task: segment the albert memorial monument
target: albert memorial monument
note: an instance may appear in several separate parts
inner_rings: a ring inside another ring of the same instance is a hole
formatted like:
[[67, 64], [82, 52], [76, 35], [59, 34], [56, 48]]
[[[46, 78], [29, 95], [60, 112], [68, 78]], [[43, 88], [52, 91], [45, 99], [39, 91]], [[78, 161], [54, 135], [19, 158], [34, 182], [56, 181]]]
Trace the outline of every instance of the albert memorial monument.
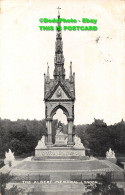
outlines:
[[[54, 68], [53, 79], [50, 78], [49, 71], [49, 65], [47, 69], [47, 74], [44, 74], [44, 91], [45, 111], [45, 115], [47, 131], [47, 135], [46, 138], [42, 138], [35, 150], [35, 156], [37, 157], [48, 156], [72, 156], [85, 156], [85, 150], [82, 144], [81, 145], [81, 140], [75, 136], [75, 139], [73, 136], [73, 131], [74, 113], [75, 91], [75, 73], [72, 73], [72, 61], [70, 64], [70, 75], [68, 79], [66, 79], [65, 74], [64, 62], [63, 49], [62, 35], [61, 31], [57, 30], [55, 47]], [[59, 124], [57, 131], [56, 129], [55, 144], [52, 143], [52, 123], [53, 117], [58, 109], [62, 109], [64, 114], [66, 115], [68, 124], [68, 134], [64, 134], [63, 131], [63, 127]], [[62, 24], [58, 23], [58, 27]], [[60, 15], [58, 15], [58, 20], [60, 17]]]

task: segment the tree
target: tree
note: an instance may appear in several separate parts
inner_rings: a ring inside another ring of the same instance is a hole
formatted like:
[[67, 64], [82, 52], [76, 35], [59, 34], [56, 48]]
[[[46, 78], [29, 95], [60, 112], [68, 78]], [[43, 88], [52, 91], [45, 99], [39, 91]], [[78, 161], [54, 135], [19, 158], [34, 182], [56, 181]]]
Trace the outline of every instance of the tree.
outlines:
[[12, 178], [13, 177], [8, 174], [10, 173], [4, 174], [0, 173], [0, 191], [1, 195], [5, 195], [6, 182], [7, 184]]
[[87, 183], [86, 188], [88, 189], [88, 193], [86, 194], [91, 195], [89, 194], [96, 195], [124, 195], [124, 191], [123, 189], [118, 187], [117, 184], [112, 182], [111, 179], [111, 173], [107, 172], [105, 175], [97, 174], [96, 181], [93, 186], [93, 183], [91, 183], [88, 185]]

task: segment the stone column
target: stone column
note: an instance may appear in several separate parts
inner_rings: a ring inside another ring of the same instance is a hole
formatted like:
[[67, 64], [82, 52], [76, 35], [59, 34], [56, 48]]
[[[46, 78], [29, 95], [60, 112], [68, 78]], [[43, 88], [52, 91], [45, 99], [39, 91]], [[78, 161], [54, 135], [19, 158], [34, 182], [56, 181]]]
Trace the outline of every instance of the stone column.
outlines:
[[73, 146], [74, 145], [72, 132], [73, 130], [73, 118], [69, 118], [67, 119], [68, 121], [68, 146]]
[[47, 145], [51, 145], [52, 146], [53, 145], [52, 140], [52, 118], [47, 118], [46, 121], [47, 131], [48, 137], [47, 141]]

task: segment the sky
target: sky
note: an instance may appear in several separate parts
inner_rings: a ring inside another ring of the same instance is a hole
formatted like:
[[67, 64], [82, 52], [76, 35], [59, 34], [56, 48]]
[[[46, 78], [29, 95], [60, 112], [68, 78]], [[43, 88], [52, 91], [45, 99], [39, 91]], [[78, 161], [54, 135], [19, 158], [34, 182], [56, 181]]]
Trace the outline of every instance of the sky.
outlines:
[[[41, 24], [38, 18], [46, 18], [50, 19], [57, 18], [57, 6], [61, 7], [60, 13], [62, 18], [69, 19], [74, 19], [81, 20], [82, 18], [97, 19], [97, 31], [62, 31], [63, 43], [63, 51], [65, 60], [66, 78], [69, 78], [69, 71], [70, 61], [72, 61], [73, 72], [75, 72], [75, 88], [76, 92], [75, 111], [75, 119], [74, 124], [89, 124], [93, 122], [94, 118], [99, 119], [104, 119], [105, 122], [110, 125], [118, 122], [123, 118], [125, 121], [125, 35], [125, 1], [121, 0], [108, 0], [104, 1], [97, 0], [93, 1], [89, 0], [53, 0], [55, 1], [48, 0], [44, 1], [38, 0], [2, 0], [0, 3], [1, 8], [0, 17], [0, 88], [0, 118], [13, 120], [22, 119], [35, 119], [42, 120], [45, 116], [44, 91], [44, 79], [43, 74], [46, 73], [47, 67], [47, 61], [49, 65], [51, 78], [53, 78], [56, 31], [40, 31], [39, 27]], [[62, 122], [66, 123], [66, 117], [59, 110], [54, 118], [58, 117]], [[78, 25], [84, 26], [85, 24], [81, 22], [77, 24]], [[46, 25], [55, 27], [55, 24], [49, 24]], [[72, 22], [71, 26], [75, 25]]]

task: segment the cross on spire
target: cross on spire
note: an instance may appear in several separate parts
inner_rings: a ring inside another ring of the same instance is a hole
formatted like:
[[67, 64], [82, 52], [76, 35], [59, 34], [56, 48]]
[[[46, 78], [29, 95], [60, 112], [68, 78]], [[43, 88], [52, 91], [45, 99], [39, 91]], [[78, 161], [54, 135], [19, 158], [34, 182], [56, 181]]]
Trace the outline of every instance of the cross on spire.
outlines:
[[59, 12], [59, 9], [61, 9], [58, 5], [58, 8], [57, 8]]

